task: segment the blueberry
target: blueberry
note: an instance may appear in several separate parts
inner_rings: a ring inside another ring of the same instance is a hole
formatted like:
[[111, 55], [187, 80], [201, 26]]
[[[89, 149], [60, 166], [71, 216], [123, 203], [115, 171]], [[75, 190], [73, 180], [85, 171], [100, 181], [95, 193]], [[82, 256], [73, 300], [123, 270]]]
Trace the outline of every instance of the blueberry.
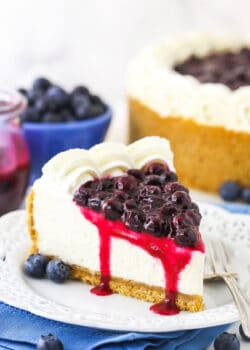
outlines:
[[153, 209], [157, 209], [161, 208], [161, 207], [164, 203], [165, 202], [164, 199], [158, 196], [154, 195], [147, 197], [143, 197], [145, 198], [141, 199], [140, 204], [145, 211], [149, 211]]
[[99, 96], [95, 95], [90, 95], [90, 98], [91, 104], [96, 105], [102, 105], [103, 107], [103, 102], [101, 98]]
[[44, 336], [42, 335], [39, 340], [36, 347], [37, 350], [64, 350], [64, 347], [60, 339], [57, 337], [51, 334], [46, 335], [48, 336]]
[[126, 226], [127, 227], [132, 230], [141, 232], [140, 231], [142, 230], [144, 221], [145, 221], [145, 215], [142, 211], [132, 209], [134, 210], [129, 210], [125, 211], [123, 216], [123, 220]]
[[49, 261], [49, 262], [47, 266], [46, 271], [48, 279], [49, 279], [57, 283], [62, 283], [66, 281], [69, 277], [70, 270], [69, 269], [68, 265], [67, 265], [63, 262], [61, 260], [57, 260], [56, 259]]
[[169, 217], [175, 214], [177, 210], [173, 203], [168, 202], [166, 203], [161, 207], [160, 211], [163, 216]]
[[134, 199], [129, 199], [125, 201], [124, 204], [124, 210], [131, 210], [137, 208], [137, 204]]
[[62, 122], [60, 114], [55, 112], [49, 112], [51, 111], [47, 112], [43, 115], [42, 121], [46, 123], [55, 123]]
[[145, 231], [150, 233], [157, 237], [161, 237], [163, 236], [165, 231], [166, 231], [166, 221], [163, 220], [160, 215], [154, 214], [156, 215], [150, 215], [146, 217], [146, 222], [145, 220], [144, 227]]
[[187, 246], [191, 247], [195, 246], [198, 240], [198, 236], [196, 231], [194, 228], [188, 227], [186, 228], [178, 229], [176, 233], [176, 235], [174, 239], [177, 244], [181, 246], [187, 247]]
[[61, 121], [66, 122], [75, 121], [75, 118], [73, 114], [70, 109], [66, 109], [66, 108], [62, 110], [59, 113], [59, 114]]
[[135, 189], [137, 186], [137, 182], [134, 176], [128, 175], [122, 175], [116, 179], [116, 184], [115, 182], [116, 189], [126, 191], [130, 191], [135, 190]]
[[152, 185], [146, 185], [142, 187], [139, 191], [139, 195], [141, 198], [148, 197], [154, 195], [161, 195], [161, 190], [158, 186]]
[[243, 201], [249, 204], [250, 204], [250, 187], [246, 188], [245, 187], [242, 191], [241, 198]]
[[235, 334], [231, 334], [226, 332], [221, 333], [216, 339], [214, 343], [214, 349], [217, 350], [239, 350], [240, 348], [240, 343]]
[[144, 182], [146, 185], [161, 186], [162, 184], [162, 177], [157, 175], [149, 175], [145, 177]]
[[89, 117], [91, 118], [96, 117], [102, 115], [105, 111], [105, 106], [101, 104], [97, 104], [95, 105], [91, 105], [89, 109], [88, 116]]
[[38, 78], [34, 81], [33, 86], [33, 90], [38, 92], [41, 93], [45, 92], [50, 86], [51, 84], [49, 80], [45, 78], [41, 77], [39, 78]]
[[38, 98], [40, 99], [37, 99], [34, 106], [37, 112], [41, 115], [43, 115], [48, 109], [48, 104], [46, 98], [42, 97]]
[[28, 90], [26, 96], [27, 97], [29, 106], [33, 106], [34, 105], [36, 100], [40, 97], [40, 94], [32, 90]]
[[91, 190], [82, 186], [75, 192], [74, 197], [74, 201], [78, 204], [82, 206], [86, 206], [88, 202], [88, 200], [91, 195]]
[[100, 211], [101, 210], [101, 206], [102, 202], [106, 197], [107, 199], [107, 194], [104, 192], [98, 192], [100, 193], [95, 193], [92, 197], [88, 199], [88, 207], [96, 211]]
[[247, 342], [250, 342], [250, 337], [246, 336], [243, 330], [242, 325], [240, 325], [239, 328], [239, 332], [243, 340]]
[[191, 199], [188, 193], [187, 193], [183, 191], [177, 191], [172, 194], [171, 199], [172, 201], [179, 210], [183, 210], [190, 208], [191, 204]]
[[131, 175], [133, 176], [139, 181], [143, 181], [143, 180], [145, 176], [143, 172], [144, 171], [142, 171], [138, 169], [129, 169], [127, 173], [129, 174], [127, 175]]
[[65, 90], [58, 86], [51, 86], [47, 91], [45, 97], [47, 101], [50, 110], [55, 111], [60, 109], [68, 105], [69, 99], [69, 97]]
[[168, 182], [174, 182], [178, 181], [178, 177], [177, 177], [176, 173], [175, 173], [172, 171], [171, 171], [167, 173], [165, 177], [165, 181]]
[[124, 201], [128, 199], [129, 198], [130, 198], [129, 194], [125, 192], [119, 190], [115, 190], [114, 195], [114, 197], [121, 201]]
[[105, 216], [108, 220], [115, 221], [120, 219], [123, 213], [123, 205], [121, 202], [116, 199], [112, 198], [106, 198], [103, 203], [102, 208], [103, 211]]
[[33, 107], [28, 107], [21, 113], [20, 118], [21, 122], [39, 122], [40, 120], [40, 116], [36, 109]]
[[163, 164], [158, 162], [153, 162], [149, 164], [144, 168], [145, 175], [166, 175], [169, 170], [169, 166], [168, 168], [167, 164]]
[[222, 198], [226, 201], [234, 201], [238, 199], [240, 197], [241, 193], [241, 188], [240, 184], [236, 181], [227, 181], [220, 187], [219, 192]]
[[71, 94], [72, 96], [75, 95], [84, 95], [89, 96], [89, 92], [88, 88], [87, 88], [84, 86], [78, 86], [74, 88]]
[[46, 268], [46, 267], [48, 263], [48, 258], [40, 254], [31, 254], [25, 262], [24, 266], [24, 270], [26, 274], [32, 277], [37, 278], [41, 278], [45, 276]]
[[176, 191], [183, 191], [189, 193], [189, 191], [186, 187], [181, 184], [177, 182], [168, 182], [164, 187], [164, 191], [168, 192], [173, 193]]
[[90, 103], [89, 97], [84, 95], [76, 95], [72, 97], [71, 102], [72, 108], [77, 119], [79, 120], [84, 119], [89, 117], [90, 107], [91, 106]]
[[96, 190], [99, 191], [112, 191], [114, 188], [114, 184], [112, 179], [110, 178], [104, 178], [100, 179], [97, 185]]

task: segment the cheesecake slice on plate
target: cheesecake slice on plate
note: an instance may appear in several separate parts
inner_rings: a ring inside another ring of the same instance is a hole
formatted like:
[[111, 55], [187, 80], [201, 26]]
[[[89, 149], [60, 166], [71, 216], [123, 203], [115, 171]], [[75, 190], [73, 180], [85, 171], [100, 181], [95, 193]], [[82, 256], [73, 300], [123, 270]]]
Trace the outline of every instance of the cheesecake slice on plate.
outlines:
[[100, 295], [108, 295], [114, 292], [154, 303], [151, 307], [152, 311], [161, 314], [175, 314], [182, 310], [194, 312], [203, 310], [203, 286], [204, 246], [199, 229], [201, 216], [197, 205], [191, 201], [188, 189], [178, 182], [173, 165], [173, 157], [168, 140], [157, 137], [146, 137], [127, 146], [119, 143], [102, 143], [88, 150], [74, 149], [58, 154], [44, 166], [42, 177], [36, 181], [28, 200], [28, 225], [32, 244], [30, 253], [38, 253], [53, 258], [57, 258], [69, 265], [71, 278], [93, 285], [91, 292]]

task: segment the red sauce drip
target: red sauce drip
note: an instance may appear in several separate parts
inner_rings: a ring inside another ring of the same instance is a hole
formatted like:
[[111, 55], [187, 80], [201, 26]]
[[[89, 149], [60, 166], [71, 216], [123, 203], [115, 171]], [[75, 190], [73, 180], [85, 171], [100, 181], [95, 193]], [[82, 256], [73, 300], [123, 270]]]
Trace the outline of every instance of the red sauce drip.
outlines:
[[123, 222], [119, 221], [109, 221], [101, 214], [90, 209], [79, 206], [81, 212], [87, 220], [96, 225], [98, 229], [100, 238], [100, 271], [101, 277], [99, 285], [91, 290], [91, 292], [97, 295], [108, 295], [112, 293], [109, 284], [111, 278], [110, 265], [111, 237], [123, 239], [145, 250], [147, 253], [161, 261], [164, 270], [165, 278], [165, 282], [166, 298], [161, 302], [150, 307], [153, 312], [163, 315], [172, 315], [178, 313], [179, 311], [175, 303], [176, 295], [178, 291], [178, 281], [180, 273], [190, 261], [193, 251], [199, 251], [204, 252], [204, 245], [201, 238], [195, 248], [178, 246], [172, 239], [166, 238], [158, 238], [146, 233], [141, 233], [133, 231], [127, 228]]

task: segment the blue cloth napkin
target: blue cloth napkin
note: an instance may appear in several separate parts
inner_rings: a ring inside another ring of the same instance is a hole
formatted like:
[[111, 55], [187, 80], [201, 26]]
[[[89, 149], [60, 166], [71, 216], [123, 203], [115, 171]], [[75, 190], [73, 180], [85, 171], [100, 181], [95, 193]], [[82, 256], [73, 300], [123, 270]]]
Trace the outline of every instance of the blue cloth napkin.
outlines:
[[[129, 350], [139, 349], [152, 350], [156, 349], [167, 350], [205, 350], [220, 333], [227, 329], [229, 325], [193, 330], [163, 333], [148, 333], [108, 331], [85, 327], [71, 325], [46, 319], [32, 314], [28, 312], [15, 308], [0, 302], [0, 350], [35, 350], [37, 342], [41, 334], [45, 335], [51, 333], [57, 336], [62, 340], [65, 350]], [[237, 212], [246, 214], [250, 214], [250, 206], [238, 204], [221, 204], [220, 206], [232, 212]], [[171, 316], [168, 321], [171, 322]]]

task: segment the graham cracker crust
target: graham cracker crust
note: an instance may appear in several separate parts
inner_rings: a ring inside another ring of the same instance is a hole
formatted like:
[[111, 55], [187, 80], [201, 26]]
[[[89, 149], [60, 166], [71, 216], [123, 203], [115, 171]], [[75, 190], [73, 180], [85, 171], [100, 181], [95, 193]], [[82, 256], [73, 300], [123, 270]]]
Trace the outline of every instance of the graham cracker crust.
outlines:
[[[113, 292], [126, 296], [133, 297], [148, 302], [157, 303], [164, 299], [165, 295], [165, 291], [162, 287], [151, 286], [138, 282], [124, 279], [112, 276], [110, 283], [110, 287]], [[181, 293], [178, 293], [176, 299], [176, 303], [180, 310], [194, 312], [202, 311], [204, 309], [203, 298], [199, 295], [189, 295]], [[27, 222], [28, 230], [32, 243], [29, 254], [39, 253], [38, 244], [38, 232], [36, 232], [34, 225], [33, 211], [34, 193], [32, 190], [27, 198]], [[75, 265], [70, 265], [70, 279], [79, 280], [91, 285], [96, 286], [100, 283], [100, 275], [98, 272], [92, 271], [86, 268]], [[58, 257], [53, 257], [49, 256], [49, 258], [60, 258]]]
[[174, 155], [174, 161], [178, 176], [181, 182], [187, 186], [211, 192], [217, 192], [221, 184], [228, 180], [233, 180], [238, 181], [245, 186], [250, 186], [250, 159], [249, 155], [250, 143], [250, 134], [242, 132], [228, 130], [223, 127], [200, 124], [190, 119], [170, 116], [163, 117], [136, 99], [129, 98], [129, 112], [130, 116], [129, 137], [131, 142], [146, 136], [160, 136], [169, 139]]

